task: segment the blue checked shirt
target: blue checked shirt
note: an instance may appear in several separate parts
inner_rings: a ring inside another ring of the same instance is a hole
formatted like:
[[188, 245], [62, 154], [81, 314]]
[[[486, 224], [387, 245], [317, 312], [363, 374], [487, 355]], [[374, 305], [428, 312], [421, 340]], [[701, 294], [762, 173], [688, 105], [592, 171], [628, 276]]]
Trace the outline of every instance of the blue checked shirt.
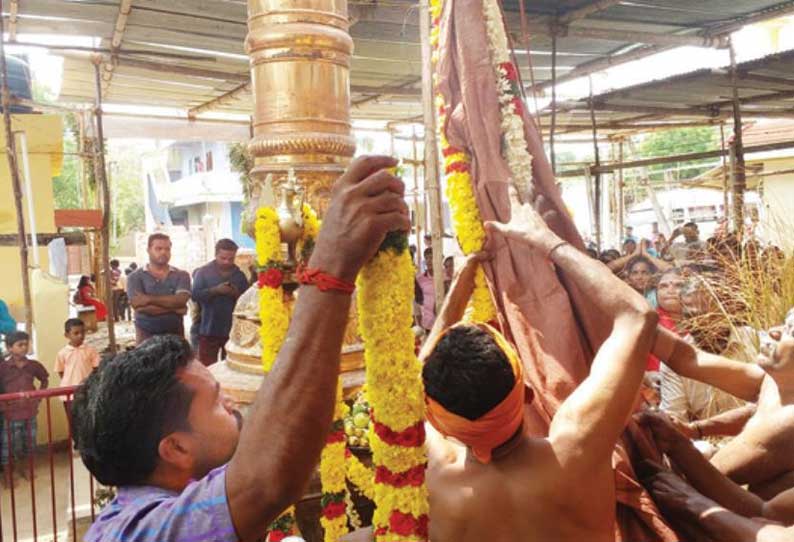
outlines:
[[225, 489], [226, 465], [214, 470], [200, 480], [190, 483], [180, 494], [160, 488], [148, 486], [125, 486], [118, 489], [117, 497], [103, 509], [84, 538], [86, 542], [237, 542], [238, 538], [231, 520]]

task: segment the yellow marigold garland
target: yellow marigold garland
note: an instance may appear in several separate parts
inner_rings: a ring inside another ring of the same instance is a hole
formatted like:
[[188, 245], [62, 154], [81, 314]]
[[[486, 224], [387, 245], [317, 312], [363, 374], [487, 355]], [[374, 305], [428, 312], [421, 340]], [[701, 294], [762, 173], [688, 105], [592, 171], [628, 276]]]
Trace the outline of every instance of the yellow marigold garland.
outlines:
[[375, 492], [374, 471], [366, 466], [352, 453], [348, 453], [346, 457], [346, 471], [347, 479], [357, 488], [359, 492], [367, 498], [373, 501]]
[[[260, 269], [267, 267], [267, 271], [260, 273], [259, 305], [261, 326], [260, 333], [263, 368], [266, 373], [271, 370], [279, 351], [286, 336], [289, 324], [289, 311], [284, 302], [284, 294], [281, 282], [283, 275], [279, 268], [282, 261], [281, 243], [279, 225], [279, 218], [275, 210], [269, 207], [263, 207], [258, 210], [255, 226], [256, 238], [257, 260]], [[265, 285], [266, 280], [271, 281]]]
[[328, 437], [326, 445], [321, 455], [320, 470], [320, 477], [322, 486], [321, 511], [320, 522], [324, 530], [324, 542], [336, 542], [347, 533], [346, 470], [345, 456], [346, 452], [346, 440], [343, 427], [343, 421], [348, 408], [343, 399], [341, 379], [337, 386], [336, 408], [331, 432]]
[[428, 538], [428, 501], [424, 477], [427, 459], [424, 443], [424, 393], [421, 378], [421, 368], [414, 351], [414, 339], [412, 331], [413, 267], [406, 243], [399, 243], [381, 250], [359, 275], [358, 288], [359, 326], [364, 341], [368, 396], [372, 409], [372, 426], [370, 438], [375, 469], [374, 500], [376, 508], [373, 518], [376, 541], [393, 542], [403, 540], [422, 541]]
[[[444, 169], [447, 185], [446, 193], [450, 204], [452, 222], [462, 251], [468, 255], [482, 250], [486, 237], [482, 219], [476, 201], [471, 173], [470, 174], [471, 156], [465, 150], [452, 147], [448, 141], [444, 130], [447, 111], [442, 95], [437, 92], [436, 101], [439, 117], [439, 134], [444, 160]], [[476, 273], [474, 290], [466, 318], [474, 321], [489, 322], [497, 318], [496, 312], [483, 269], [479, 268]], [[430, 9], [433, 25], [431, 43], [433, 47], [434, 63], [438, 60], [438, 43], [440, 16], [443, 5], [442, 0], [431, 0]]]

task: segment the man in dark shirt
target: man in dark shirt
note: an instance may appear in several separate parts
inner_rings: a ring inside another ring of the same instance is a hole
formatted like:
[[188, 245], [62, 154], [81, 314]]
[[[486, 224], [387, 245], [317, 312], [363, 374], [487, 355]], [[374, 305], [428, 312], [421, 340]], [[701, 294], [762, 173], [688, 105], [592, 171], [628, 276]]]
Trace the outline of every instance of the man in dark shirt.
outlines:
[[[9, 466], [9, 456], [13, 456], [18, 472], [25, 477], [25, 464], [24, 457], [31, 452], [36, 441], [36, 419], [39, 401], [34, 399], [23, 399], [6, 403], [2, 409], [7, 426], [2, 429], [2, 452], [1, 456], [6, 485], [13, 483]], [[28, 358], [29, 334], [18, 331], [6, 335], [6, 344], [9, 350], [9, 356], [0, 363], [0, 383], [3, 393], [29, 392], [36, 390], [34, 380], [39, 380], [39, 389], [47, 389], [49, 373], [40, 362]]]
[[131, 305], [135, 310], [136, 344], [139, 344], [148, 338], [157, 335], [171, 334], [184, 337], [184, 317], [187, 312], [187, 303], [190, 298], [190, 275], [186, 272], [170, 266], [171, 248], [171, 240], [166, 234], [156, 233], [149, 236], [148, 245], [149, 262], [145, 268], [138, 269], [128, 277], [127, 292]]
[[228, 340], [232, 324], [232, 318], [237, 299], [248, 287], [247, 278], [234, 262], [238, 248], [235, 242], [229, 239], [222, 239], [215, 245], [215, 259], [195, 272], [192, 293], [193, 300], [200, 305], [200, 314], [198, 358], [206, 367], [218, 361], [218, 355]]

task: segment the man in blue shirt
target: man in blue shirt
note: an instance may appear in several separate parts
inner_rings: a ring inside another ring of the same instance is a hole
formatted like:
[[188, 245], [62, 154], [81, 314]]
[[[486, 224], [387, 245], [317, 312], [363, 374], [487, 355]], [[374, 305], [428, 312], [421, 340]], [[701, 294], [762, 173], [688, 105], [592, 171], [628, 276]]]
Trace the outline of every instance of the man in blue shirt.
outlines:
[[217, 362], [219, 351], [225, 356], [224, 346], [228, 340], [232, 324], [232, 318], [237, 299], [248, 287], [248, 279], [234, 262], [238, 248], [237, 244], [229, 239], [222, 239], [215, 245], [215, 259], [209, 263], [195, 271], [193, 280], [192, 299], [200, 305], [200, 320], [198, 346], [198, 359], [207, 366]]
[[150, 261], [145, 267], [137, 270], [128, 277], [127, 292], [131, 305], [135, 311], [136, 345], [155, 335], [171, 334], [184, 337], [184, 318], [187, 312], [187, 303], [190, 298], [190, 275], [186, 272], [170, 266], [171, 250], [171, 240], [166, 234], [156, 233], [149, 236], [147, 249]]
[[410, 231], [410, 215], [404, 199], [404, 184], [386, 171], [398, 162], [388, 157], [359, 157], [338, 181], [308, 266], [346, 286], [338, 289], [307, 279], [296, 302], [288, 334], [273, 369], [262, 384], [241, 430], [238, 416], [209, 370], [193, 358], [188, 343], [173, 336], [156, 337], [135, 349], [105, 360], [77, 391], [73, 405], [74, 436], [83, 463], [102, 484], [118, 487], [117, 498], [103, 509], [83, 539], [87, 542], [226, 542], [260, 540], [275, 517], [301, 497], [318, 462], [331, 427], [340, 367], [340, 355], [351, 304], [350, 290], [361, 267], [373, 257], [389, 231]]

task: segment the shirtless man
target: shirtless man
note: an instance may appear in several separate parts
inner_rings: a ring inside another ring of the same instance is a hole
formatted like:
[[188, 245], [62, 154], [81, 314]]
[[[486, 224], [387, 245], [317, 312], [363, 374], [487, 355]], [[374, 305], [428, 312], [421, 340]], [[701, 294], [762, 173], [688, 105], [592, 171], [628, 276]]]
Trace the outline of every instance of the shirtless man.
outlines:
[[[753, 492], [766, 499], [770, 499], [779, 493], [794, 486], [794, 337], [789, 329], [770, 331], [773, 341], [760, 356], [757, 364], [735, 362], [722, 357], [697, 351], [682, 340], [666, 332], [660, 333], [655, 347], [672, 353], [666, 356], [667, 365], [679, 375], [709, 384], [744, 400], [757, 403], [756, 408], [737, 411], [739, 424], [742, 413], [748, 421], [738, 435], [723, 447], [712, 457], [711, 462], [718, 470], [740, 485], [749, 485]], [[705, 435], [710, 422], [697, 423], [693, 429]]]
[[[561, 406], [551, 424], [548, 438], [530, 438], [522, 430], [525, 390], [516, 354], [498, 333], [484, 326], [459, 324], [473, 288], [476, 261], [469, 260], [451, 287], [450, 293], [422, 353], [429, 419], [435, 428], [467, 445], [462, 449], [431, 430], [428, 439], [429, 456], [428, 483], [431, 510], [430, 537], [434, 542], [503, 541], [614, 541], [615, 531], [615, 480], [611, 455], [632, 411], [644, 373], [645, 363], [656, 333], [657, 316], [644, 299], [602, 265], [558, 238], [535, 210], [514, 200], [510, 224], [488, 223], [489, 232], [529, 245], [545, 254], [583, 290], [591, 293], [592, 306], [613, 323], [612, 332], [594, 359], [589, 376]], [[543, 210], [542, 200], [535, 205]]]

